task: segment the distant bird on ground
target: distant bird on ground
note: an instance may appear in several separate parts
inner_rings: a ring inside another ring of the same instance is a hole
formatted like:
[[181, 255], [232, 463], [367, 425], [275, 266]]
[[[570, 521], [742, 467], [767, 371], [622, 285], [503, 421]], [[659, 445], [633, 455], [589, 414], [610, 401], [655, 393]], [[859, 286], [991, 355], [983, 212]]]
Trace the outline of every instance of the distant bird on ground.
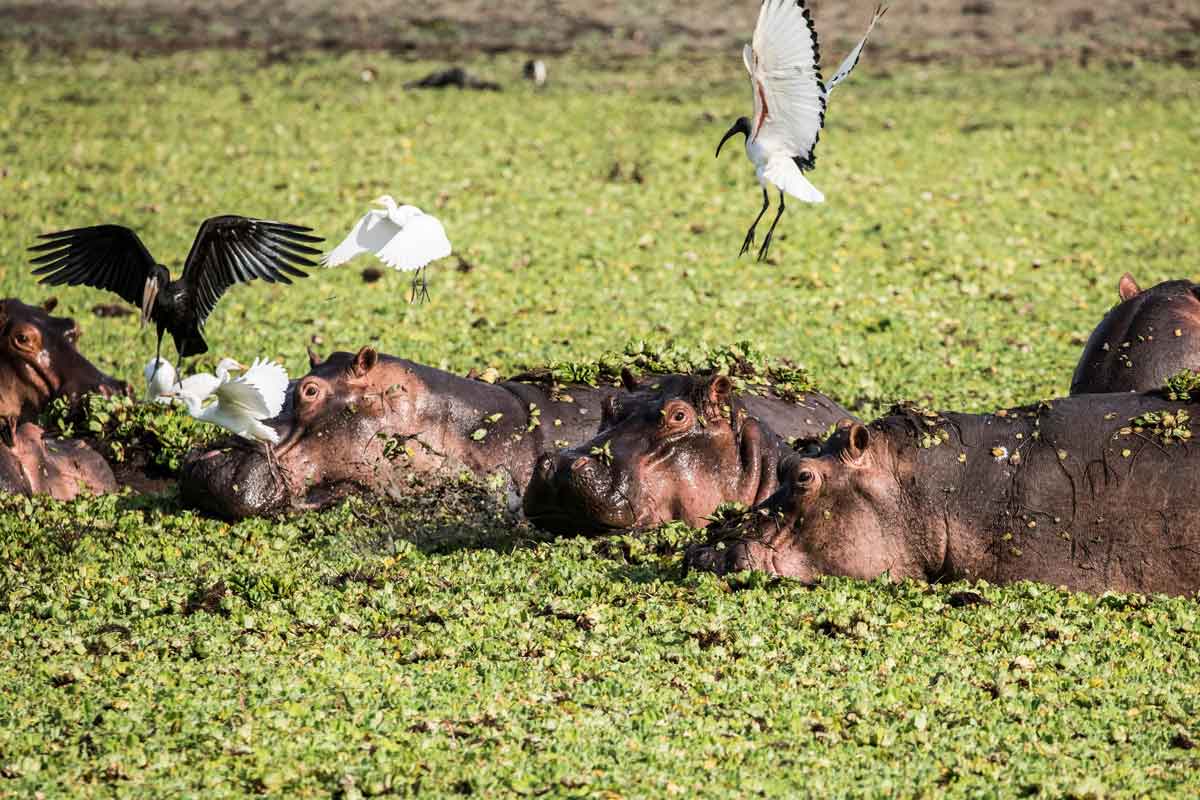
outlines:
[[398, 205], [390, 195], [384, 195], [373, 202], [385, 208], [369, 210], [339, 245], [321, 259], [321, 264], [327, 267], [339, 266], [362, 254], [373, 253], [387, 266], [403, 271], [414, 271], [411, 301], [415, 301], [419, 293], [422, 299], [429, 299], [423, 271], [428, 263], [451, 255], [452, 249], [441, 222], [412, 205]]
[[768, 188], [772, 186], [781, 192], [778, 211], [758, 253], [759, 261], [765, 259], [777, 224], [785, 209], [784, 193], [806, 202], [824, 202], [824, 196], [802, 174], [815, 166], [815, 150], [824, 121], [827, 98], [834, 88], [849, 75], [857, 63], [869, 35], [887, 9], [878, 6], [864, 35], [826, 85], [820, 73], [818, 38], [809, 12], [803, 0], [763, 0], [752, 42], [744, 47], [743, 58], [751, 77], [754, 106], [754, 120], [741, 116], [724, 135], [717, 148], [718, 157], [725, 142], [738, 132], [744, 135], [747, 155], [756, 167], [756, 174], [763, 191], [763, 207], [747, 233], [739, 255], [746, 253], [754, 243], [756, 226], [769, 207]]
[[45, 234], [38, 238], [50, 240], [29, 249], [43, 254], [32, 260], [39, 266], [32, 274], [44, 276], [40, 283], [54, 285], [84, 285], [112, 291], [141, 309], [143, 324], [153, 321], [157, 327], [156, 357], [160, 357], [163, 334], [170, 331], [180, 359], [206, 353], [208, 348], [201, 331], [223, 293], [235, 284], [260, 278], [268, 282], [292, 283], [288, 276], [307, 277], [297, 266], [316, 266], [307, 256], [321, 252], [307, 245], [322, 241], [321, 237], [307, 235], [311, 228], [279, 222], [228, 215], [210, 218], [200, 226], [179, 279], [172, 281], [168, 269], [157, 263], [132, 229], [117, 225], [102, 225]]
[[547, 69], [545, 63], [539, 59], [534, 59], [526, 62], [523, 68], [523, 74], [525, 78], [531, 81], [539, 88], [545, 85], [547, 77]]
[[[221, 427], [245, 439], [270, 445], [279, 443], [279, 434], [263, 422], [277, 416], [281, 412], [288, 386], [288, 374], [280, 364], [257, 358], [242, 376], [235, 378], [228, 377], [228, 364], [238, 364], [229, 359], [218, 366], [217, 375], [193, 375], [164, 395], [182, 400], [193, 418]], [[215, 398], [215, 402], [205, 404], [209, 398]]]
[[420, 79], [406, 83], [403, 88], [408, 89], [431, 89], [454, 88], [493, 91], [500, 91], [502, 87], [497, 83], [479, 78], [469, 73], [464, 69], [458, 66], [434, 72]]

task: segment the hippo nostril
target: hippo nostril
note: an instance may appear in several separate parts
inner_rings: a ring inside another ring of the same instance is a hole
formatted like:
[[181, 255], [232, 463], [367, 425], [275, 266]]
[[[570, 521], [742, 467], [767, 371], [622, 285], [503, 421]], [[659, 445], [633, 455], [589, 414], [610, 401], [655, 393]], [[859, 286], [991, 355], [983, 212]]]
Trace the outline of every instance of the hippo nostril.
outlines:
[[589, 466], [591, 462], [590, 458], [586, 456], [581, 456], [571, 463], [570, 467], [573, 472], [577, 472]]

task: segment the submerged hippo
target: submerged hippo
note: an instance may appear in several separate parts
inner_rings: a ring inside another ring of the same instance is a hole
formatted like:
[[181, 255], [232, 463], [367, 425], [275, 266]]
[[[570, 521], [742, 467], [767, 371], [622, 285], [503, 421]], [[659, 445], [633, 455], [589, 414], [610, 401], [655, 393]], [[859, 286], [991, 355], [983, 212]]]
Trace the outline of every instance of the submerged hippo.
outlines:
[[1031, 580], [1082, 590], [1185, 594], [1200, 590], [1200, 450], [1190, 442], [1200, 405], [1171, 402], [1156, 394], [1115, 393], [1074, 397], [988, 415], [899, 411], [866, 426], [848, 421], [817, 453], [787, 457], [780, 469], [780, 489], [762, 504], [715, 533], [725, 544], [690, 549], [688, 565], [723, 572], [754, 569], [811, 582], [821, 575], [939, 581], [980, 578], [995, 583]]
[[1119, 391], [1151, 391], [1162, 387], [1167, 378], [1184, 369], [1200, 370], [1200, 286], [1188, 280], [1167, 281], [1145, 290], [1140, 289], [1132, 276], [1127, 272], [1119, 281], [1118, 290], [1121, 302], [1109, 311], [1088, 339], [1072, 379], [1071, 394], [1097, 393]]
[[35, 420], [52, 400], [64, 396], [76, 399], [87, 393], [98, 393], [108, 396], [127, 393], [130, 387], [98, 371], [76, 348], [81, 331], [73, 318], [50, 316], [57, 303], [54, 299], [47, 300], [41, 307], [30, 306], [14, 298], [0, 300], [0, 417], [12, 423]]
[[638, 385], [624, 375], [630, 394], [607, 399], [601, 433], [582, 445], [542, 457], [524, 498], [524, 510], [532, 522], [555, 533], [588, 533], [647, 526], [677, 519], [699, 526], [721, 503], [738, 502], [749, 505], [763, 500], [777, 488], [776, 473], [779, 460], [790, 450], [785, 439], [813, 439], [825, 432], [848, 412], [821, 394], [809, 393], [795, 401], [735, 391], [728, 376], [671, 375], [648, 379]]
[[182, 469], [181, 492], [185, 501], [218, 516], [235, 518], [322, 507], [355, 490], [389, 495], [404, 486], [409, 476], [467, 470], [480, 476], [504, 472], [516, 492], [523, 490], [541, 453], [584, 442], [598, 431], [603, 400], [621, 390], [615, 387], [547, 386], [506, 381], [494, 384], [462, 377], [363, 347], [358, 353], [337, 352], [323, 362], [310, 353], [311, 372], [292, 385], [281, 416], [270, 422], [282, 439], [274, 449], [274, 465], [260, 446], [232, 440], [190, 458]]
[[45, 439], [43, 429], [31, 423], [23, 423], [11, 433], [12, 444], [0, 445], [0, 491], [24, 495], [47, 494], [59, 500], [71, 500], [83, 491], [95, 494], [117, 491], [117, 484], [111, 469], [102, 456], [80, 440]]

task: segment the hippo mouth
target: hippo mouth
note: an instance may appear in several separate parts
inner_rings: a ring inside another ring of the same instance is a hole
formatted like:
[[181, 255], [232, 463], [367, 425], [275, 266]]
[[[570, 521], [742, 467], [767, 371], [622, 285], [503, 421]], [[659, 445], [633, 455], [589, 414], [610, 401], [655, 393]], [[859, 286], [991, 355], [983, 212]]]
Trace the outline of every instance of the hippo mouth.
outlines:
[[556, 509], [547, 509], [526, 513], [527, 519], [535, 526], [559, 535], [579, 534], [594, 535], [603, 535], [628, 530], [628, 526], [610, 522], [585, 515]]

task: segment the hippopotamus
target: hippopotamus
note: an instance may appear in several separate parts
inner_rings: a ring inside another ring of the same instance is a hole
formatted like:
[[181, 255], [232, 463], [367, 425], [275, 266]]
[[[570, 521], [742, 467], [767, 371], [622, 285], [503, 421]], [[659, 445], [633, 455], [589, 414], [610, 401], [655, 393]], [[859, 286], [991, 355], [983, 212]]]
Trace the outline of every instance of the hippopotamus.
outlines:
[[43, 429], [33, 423], [22, 423], [11, 434], [11, 444], [0, 445], [0, 491], [24, 495], [47, 494], [58, 500], [71, 500], [83, 491], [95, 494], [114, 492], [118, 487], [112, 471], [105, 459], [82, 441], [70, 439], [47, 439]]
[[181, 473], [181, 494], [185, 502], [218, 516], [232, 519], [323, 507], [351, 492], [364, 491], [388, 495], [400, 490], [411, 476], [467, 471], [479, 477], [502, 473], [514, 498], [524, 489], [541, 453], [586, 441], [598, 431], [604, 399], [620, 391], [617, 387], [545, 385], [515, 381], [488, 382], [459, 376], [363, 347], [357, 353], [335, 352], [323, 361], [310, 351], [311, 372], [291, 385], [281, 414], [269, 423], [281, 437], [272, 454], [255, 444], [226, 439], [186, 460]]
[[759, 570], [812, 583], [821, 575], [939, 581], [981, 579], [998, 584], [1029, 580], [1095, 593], [1108, 591], [1185, 595], [1200, 590], [1200, 449], [1190, 442], [1200, 404], [1168, 401], [1161, 393], [1112, 393], [1076, 396], [989, 414], [934, 413], [902, 408], [868, 425], [846, 420], [822, 447], [787, 457], [780, 465], [780, 487], [770, 498], [711, 533], [710, 544], [688, 549], [686, 565], [720, 573]]
[[790, 450], [788, 441], [817, 439], [849, 412], [815, 391], [789, 401], [767, 392], [736, 391], [728, 375], [673, 375], [653, 377], [638, 384], [625, 373], [628, 395], [606, 399], [600, 434], [581, 445], [541, 457], [524, 498], [524, 510], [530, 521], [554, 533], [598, 533], [611, 530], [646, 527], [678, 519], [699, 527], [723, 503], [755, 504], [775, 491], [778, 462]]
[[1121, 302], [1110, 310], [1090, 336], [1072, 378], [1070, 394], [1078, 394], [1123, 391], [1145, 392], [1161, 388], [1167, 378], [1182, 370], [1200, 370], [1200, 286], [1188, 280], [1174, 280], [1161, 283], [1145, 290], [1140, 289], [1131, 274], [1125, 273], [1119, 281], [1118, 290]]
[[0, 299], [0, 419], [7, 419], [11, 425], [26, 421], [34, 421], [52, 400], [64, 396], [76, 400], [87, 393], [99, 393], [106, 396], [129, 393], [129, 386], [101, 372], [76, 349], [81, 330], [73, 318], [50, 316], [57, 303], [52, 297], [40, 306], [30, 306], [14, 298]]

